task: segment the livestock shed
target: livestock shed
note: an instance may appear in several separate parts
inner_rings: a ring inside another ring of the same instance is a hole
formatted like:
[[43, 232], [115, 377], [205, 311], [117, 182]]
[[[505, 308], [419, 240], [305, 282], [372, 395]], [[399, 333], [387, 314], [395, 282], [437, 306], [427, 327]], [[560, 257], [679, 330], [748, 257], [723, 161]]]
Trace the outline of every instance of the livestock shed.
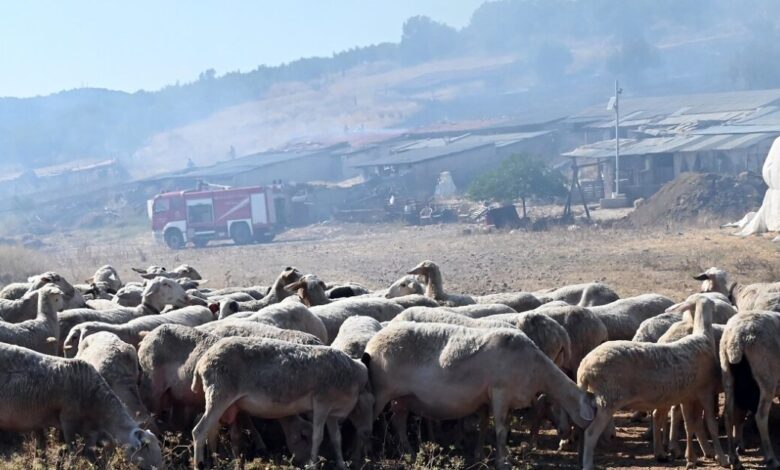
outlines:
[[[690, 171], [736, 174], [745, 171], [760, 173], [763, 162], [773, 138], [780, 135], [780, 89], [768, 90], [637, 98], [622, 98], [620, 104], [620, 172], [621, 190], [631, 198], [650, 196], [664, 184], [683, 172]], [[584, 181], [603, 181], [604, 193], [611, 193], [614, 185], [615, 143], [615, 117], [613, 112], [600, 106], [587, 109], [566, 119], [567, 132], [579, 133], [583, 145], [561, 155], [597, 165], [592, 166], [598, 170], [586, 173]]]
[[65, 189], [69, 194], [80, 193], [126, 181], [127, 173], [124, 167], [115, 159], [98, 160], [88, 159], [83, 159], [66, 163], [9, 174], [0, 179], [0, 197], [5, 198], [26, 196], [36, 194], [59, 191]]
[[354, 153], [347, 159], [346, 166], [360, 170], [365, 178], [386, 177], [402, 179], [409, 196], [420, 198], [430, 197], [433, 193], [440, 174], [449, 171], [458, 190], [464, 190], [476, 176], [499, 165], [505, 158], [517, 153], [545, 156], [557, 155], [555, 132], [547, 130], [530, 132], [519, 132], [487, 135], [467, 133], [456, 136], [449, 136], [396, 140], [389, 147], [375, 146], [360, 153]]
[[347, 144], [341, 143], [318, 148], [294, 148], [257, 153], [223, 161], [210, 166], [190, 168], [148, 178], [142, 181], [148, 184], [157, 184], [162, 190], [190, 189], [198, 181], [206, 181], [210, 183], [231, 186], [243, 186], [268, 185], [280, 180], [285, 182], [336, 181], [342, 179], [342, 154]]

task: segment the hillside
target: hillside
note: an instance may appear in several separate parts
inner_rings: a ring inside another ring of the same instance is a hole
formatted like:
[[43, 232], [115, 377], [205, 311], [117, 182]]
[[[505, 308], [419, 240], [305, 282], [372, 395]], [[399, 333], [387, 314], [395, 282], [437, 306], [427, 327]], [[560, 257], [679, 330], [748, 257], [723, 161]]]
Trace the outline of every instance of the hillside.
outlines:
[[618, 77], [628, 96], [780, 87], [780, 65], [765, 58], [780, 55], [780, 31], [765, 19], [780, 16], [780, 3], [769, 0], [749, 0], [738, 5], [728, 0], [712, 0], [705, 9], [695, 0], [499, 0], [487, 2], [475, 11], [468, 26], [458, 30], [426, 17], [412, 17], [403, 25], [400, 41], [350, 49], [325, 57], [304, 58], [276, 67], [260, 66], [250, 71], [219, 74], [211, 68], [189, 83], [170, 85], [160, 90], [131, 93], [93, 89], [79, 89], [31, 99], [0, 98], [0, 152], [3, 167], [32, 168], [83, 158], [117, 158], [130, 161], [136, 173], [149, 173], [152, 161], [156, 171], [184, 166], [187, 157], [200, 165], [225, 158], [232, 145], [238, 155], [277, 146], [294, 139], [363, 139], [416, 126], [443, 125], [449, 122], [520, 118], [527, 121], [577, 111], [581, 106], [602, 101], [610, 94], [613, 80]]

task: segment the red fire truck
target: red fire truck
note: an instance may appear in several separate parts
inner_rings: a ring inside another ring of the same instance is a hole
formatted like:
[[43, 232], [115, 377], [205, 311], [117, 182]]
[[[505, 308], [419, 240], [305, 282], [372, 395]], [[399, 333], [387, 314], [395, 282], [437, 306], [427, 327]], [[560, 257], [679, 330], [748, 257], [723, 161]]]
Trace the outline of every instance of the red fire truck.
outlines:
[[277, 220], [283, 219], [284, 203], [283, 194], [279, 186], [232, 188], [211, 186], [199, 184], [199, 188], [195, 190], [161, 193], [148, 202], [148, 211], [156, 241], [165, 244], [174, 249], [180, 249], [190, 242], [197, 247], [205, 246], [209, 241], [231, 239], [237, 244], [272, 241], [278, 229]]

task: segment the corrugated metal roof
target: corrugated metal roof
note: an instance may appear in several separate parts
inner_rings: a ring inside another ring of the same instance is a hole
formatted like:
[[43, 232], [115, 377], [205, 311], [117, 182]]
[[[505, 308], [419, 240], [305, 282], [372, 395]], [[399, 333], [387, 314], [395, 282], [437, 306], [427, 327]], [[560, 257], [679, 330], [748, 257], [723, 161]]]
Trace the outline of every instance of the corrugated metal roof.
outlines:
[[[730, 150], [750, 147], [768, 139], [774, 138], [777, 134], [765, 133], [738, 135], [692, 135], [688, 134], [676, 136], [641, 139], [621, 139], [620, 155], [624, 156], [639, 155], [650, 155], [683, 152], [693, 152], [711, 150]], [[585, 145], [563, 154], [565, 156], [584, 158], [608, 158], [614, 156], [615, 141], [612, 139]]]
[[[780, 100], [780, 89], [760, 90], [684, 95], [653, 97], [621, 97], [620, 103], [621, 113], [626, 116], [632, 115], [632, 119], [647, 119], [660, 116], [723, 113], [754, 110], [772, 105], [777, 105]], [[595, 105], [580, 112], [568, 118], [574, 122], [609, 120], [613, 118], [612, 111], [606, 109], [606, 96], [603, 104]]]
[[395, 165], [410, 164], [464, 152], [491, 145], [500, 148], [520, 142], [549, 134], [553, 131], [538, 131], [536, 132], [524, 132], [486, 135], [478, 134], [471, 134], [453, 138], [440, 138], [422, 139], [418, 141], [408, 142], [393, 148], [394, 152], [388, 155], [372, 159], [368, 158], [350, 162], [348, 166], [357, 167], [384, 165]]

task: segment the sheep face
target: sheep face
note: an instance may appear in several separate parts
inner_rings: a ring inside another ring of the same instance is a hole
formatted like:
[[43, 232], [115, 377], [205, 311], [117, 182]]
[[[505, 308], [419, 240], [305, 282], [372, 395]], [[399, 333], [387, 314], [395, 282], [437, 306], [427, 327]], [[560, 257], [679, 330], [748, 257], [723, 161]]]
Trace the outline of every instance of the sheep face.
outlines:
[[147, 279], [153, 279], [158, 276], [163, 275], [167, 272], [165, 268], [160, 266], [152, 265], [145, 269], [139, 268], [130, 268], [134, 271], [140, 274], [142, 278]]
[[328, 302], [323, 299], [328, 299], [326, 292], [327, 285], [313, 274], [308, 274], [303, 276], [295, 282], [286, 286], [285, 289], [291, 291], [297, 291], [299, 296], [307, 306], [320, 305]]
[[189, 304], [189, 298], [186, 292], [182, 286], [174, 280], [162, 277], [158, 277], [148, 284], [143, 293], [143, 297], [147, 303], [159, 306], [171, 305], [175, 307], [183, 307]]
[[719, 292], [729, 296], [728, 275], [724, 270], [716, 267], [712, 267], [695, 276], [694, 279], [702, 282], [700, 290], [702, 292]]
[[163, 462], [161, 449], [159, 441], [155, 435], [149, 431], [138, 428], [135, 428], [126, 439], [124, 449], [127, 460], [142, 469], [149, 469], [149, 470], [162, 468]]
[[428, 276], [434, 270], [438, 269], [437, 265], [433, 262], [429, 260], [425, 260], [419, 264], [411, 270], [406, 273], [412, 275]]
[[56, 312], [60, 312], [64, 310], [66, 306], [67, 302], [64, 293], [58, 287], [54, 286], [45, 286], [39, 290], [39, 295], [44, 296], [46, 303]]
[[186, 278], [184, 277], [194, 280], [202, 280], [202, 277], [196, 269], [191, 266], [187, 264], [182, 264], [173, 270], [179, 277]]
[[421, 284], [412, 276], [408, 275], [394, 282], [389, 288], [385, 296], [387, 298], [392, 298], [416, 294], [422, 294], [424, 290]]

